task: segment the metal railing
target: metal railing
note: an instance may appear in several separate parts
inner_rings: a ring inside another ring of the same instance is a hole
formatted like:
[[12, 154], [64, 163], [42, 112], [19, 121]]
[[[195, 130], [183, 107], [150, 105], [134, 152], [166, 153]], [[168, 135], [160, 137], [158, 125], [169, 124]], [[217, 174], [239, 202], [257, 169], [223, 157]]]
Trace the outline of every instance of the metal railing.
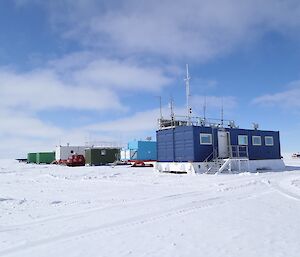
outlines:
[[247, 158], [249, 157], [248, 146], [246, 145], [230, 145], [229, 147], [228, 145], [229, 158]]
[[217, 150], [215, 147], [212, 152], [207, 156], [203, 162], [207, 163], [208, 162], [216, 158], [218, 154], [217, 155]]
[[196, 126], [208, 126], [212, 127], [221, 128], [227, 126], [232, 128], [236, 128], [235, 122], [232, 120], [218, 119], [208, 118], [198, 117], [196, 116], [188, 118], [187, 116], [183, 116], [177, 115], [170, 119], [158, 119], [158, 125], [159, 129], [170, 128], [170, 127], [181, 126], [193, 125]]
[[[218, 154], [218, 148], [214, 147], [212, 152], [207, 156], [203, 162], [204, 162], [204, 166], [206, 167], [206, 173], [211, 173], [211, 174], [219, 172], [223, 172], [225, 170], [232, 171], [236, 170], [240, 172], [242, 169], [242, 162], [247, 162], [247, 168], [244, 170], [249, 170], [249, 159], [248, 146], [244, 145], [231, 145], [229, 146], [228, 147], [228, 157], [220, 158]], [[223, 160], [226, 159], [228, 160]]]
[[105, 141], [99, 141], [96, 140], [92, 141], [87, 141], [85, 142], [85, 146], [90, 147], [97, 147], [114, 148], [120, 148], [124, 147], [124, 144], [120, 143], [121, 142]]

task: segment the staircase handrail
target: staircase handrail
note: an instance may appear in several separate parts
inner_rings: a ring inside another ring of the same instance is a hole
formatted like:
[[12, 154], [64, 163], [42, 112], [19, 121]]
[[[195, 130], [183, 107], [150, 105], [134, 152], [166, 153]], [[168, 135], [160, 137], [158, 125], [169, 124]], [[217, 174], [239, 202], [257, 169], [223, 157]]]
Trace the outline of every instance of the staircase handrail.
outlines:
[[204, 161], [206, 164], [210, 158], [213, 157], [212, 159], [214, 159], [216, 153], [216, 149], [214, 148], [212, 152], [208, 155]]
[[219, 167], [218, 173], [222, 173], [232, 160], [230, 158], [226, 160], [220, 168]]

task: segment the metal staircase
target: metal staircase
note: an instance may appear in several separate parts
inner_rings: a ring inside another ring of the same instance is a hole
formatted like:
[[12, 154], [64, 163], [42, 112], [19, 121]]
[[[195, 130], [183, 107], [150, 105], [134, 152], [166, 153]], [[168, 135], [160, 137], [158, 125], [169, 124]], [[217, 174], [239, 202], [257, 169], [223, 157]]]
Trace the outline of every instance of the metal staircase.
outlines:
[[246, 146], [231, 146], [233, 145], [229, 146], [229, 157], [227, 158], [222, 158], [218, 157], [218, 153], [216, 148], [213, 149], [213, 151], [204, 161], [206, 169], [206, 174], [214, 174], [226, 172], [235, 172], [248, 171], [249, 169], [248, 147]]
[[208, 165], [206, 174], [214, 174], [218, 173], [221, 168], [225, 162], [224, 160], [219, 158], [216, 158], [211, 161], [213, 162], [210, 162], [210, 165]]

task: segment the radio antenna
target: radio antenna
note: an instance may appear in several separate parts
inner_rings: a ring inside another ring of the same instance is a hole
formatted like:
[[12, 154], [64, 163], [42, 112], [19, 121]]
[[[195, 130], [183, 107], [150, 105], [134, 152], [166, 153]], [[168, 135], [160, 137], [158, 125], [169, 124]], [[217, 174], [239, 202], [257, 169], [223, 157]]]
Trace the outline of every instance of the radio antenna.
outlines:
[[163, 119], [162, 108], [162, 97], [161, 96], [157, 96], [159, 100], [159, 107], [160, 115], [160, 119]]
[[173, 127], [174, 119], [174, 115], [175, 117], [174, 110], [174, 101], [172, 95], [170, 98], [170, 108], [171, 122]]
[[223, 104], [224, 106], [223, 102], [223, 98], [222, 96], [221, 103], [221, 125], [223, 128], [224, 120], [224, 107]]
[[204, 97], [203, 113], [204, 121], [206, 120], [206, 109], [207, 105], [206, 100], [206, 94]]
[[188, 121], [187, 124], [190, 125], [191, 125], [191, 115], [192, 109], [191, 109], [189, 101], [190, 101], [190, 84], [189, 82], [191, 78], [190, 79], [189, 73], [188, 64], [186, 64], [186, 76], [185, 80], [186, 84], [185, 82], [186, 88], [186, 100], [187, 116]]

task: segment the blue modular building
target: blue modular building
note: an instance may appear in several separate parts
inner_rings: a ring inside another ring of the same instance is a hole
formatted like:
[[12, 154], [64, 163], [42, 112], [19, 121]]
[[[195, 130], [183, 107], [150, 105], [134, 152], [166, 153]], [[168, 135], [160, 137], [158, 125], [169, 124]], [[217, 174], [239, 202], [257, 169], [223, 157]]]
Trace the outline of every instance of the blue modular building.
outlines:
[[241, 170], [254, 171], [272, 169], [282, 169], [284, 165], [281, 159], [280, 142], [279, 132], [275, 131], [259, 130], [258, 128], [252, 129], [241, 129], [236, 127], [232, 121], [226, 126], [220, 126], [220, 123], [214, 123], [196, 122], [192, 122], [188, 125], [187, 121], [164, 120], [156, 133], [157, 141], [157, 162], [156, 169], [160, 171], [172, 172], [186, 172], [215, 173], [217, 172]]
[[[230, 150], [236, 150], [236, 157], [247, 157], [251, 160], [281, 159], [280, 148], [279, 131], [271, 131], [231, 128], [219, 128], [195, 126], [181, 126], [176, 127], [157, 131], [157, 141], [158, 161], [165, 162], [203, 162], [207, 157], [210, 161], [213, 157], [212, 153], [214, 148], [217, 152], [219, 157], [227, 158], [231, 155]], [[239, 148], [239, 156], [237, 151]]]
[[121, 160], [130, 160], [153, 161], [157, 160], [157, 146], [155, 141], [150, 141], [134, 140], [129, 142], [128, 141], [127, 147], [121, 150]]
[[205, 114], [206, 106], [204, 106], [204, 118], [198, 117], [191, 117], [192, 109], [189, 103], [190, 91], [188, 64], [186, 67], [186, 76], [185, 80], [186, 88], [186, 99], [187, 115], [176, 117], [173, 110], [173, 103], [171, 100], [170, 109], [171, 119], [163, 119], [162, 112], [159, 121], [159, 128], [156, 133], [157, 141], [157, 162], [155, 166], [156, 170], [162, 172], [208, 173], [219, 173], [227, 171], [231, 172], [269, 170], [283, 170], [284, 164], [281, 158], [279, 131], [274, 131], [258, 130], [258, 124], [254, 124], [254, 129], [241, 129], [235, 125], [234, 121], [225, 121], [223, 118], [223, 106], [222, 109], [222, 119], [218, 120], [210, 120], [206, 119]]

